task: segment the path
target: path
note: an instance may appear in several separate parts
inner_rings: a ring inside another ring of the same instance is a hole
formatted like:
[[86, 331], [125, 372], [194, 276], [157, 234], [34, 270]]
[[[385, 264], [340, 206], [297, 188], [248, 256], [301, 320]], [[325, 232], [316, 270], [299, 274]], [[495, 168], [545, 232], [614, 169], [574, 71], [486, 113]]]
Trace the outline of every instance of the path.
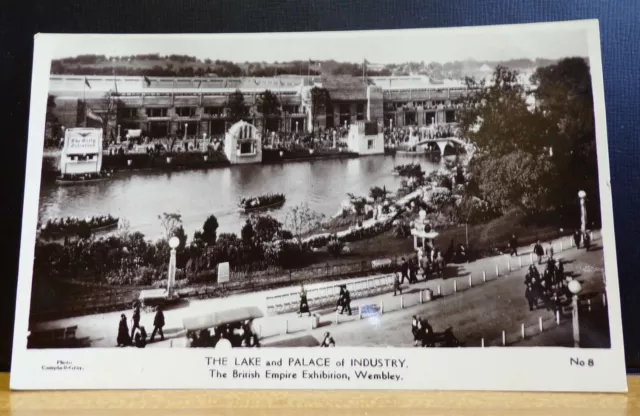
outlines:
[[[438, 286], [444, 295], [452, 294], [455, 285], [462, 293], [420, 306], [418, 312], [406, 310], [383, 315], [381, 322], [391, 322], [393, 326], [400, 326], [404, 332], [408, 331], [405, 318], [415, 313], [426, 313], [432, 316], [440, 314], [462, 318], [462, 323], [466, 322], [471, 323], [480, 314], [488, 313], [491, 318], [504, 312], [504, 308], [497, 308], [494, 314], [487, 305], [499, 305], [504, 302], [495, 302], [496, 298], [503, 300], [524, 302], [522, 279], [495, 278], [496, 264], [501, 275], [507, 272], [507, 261], [516, 269], [521, 261], [525, 269], [529, 262], [530, 247], [526, 247], [519, 258], [502, 255], [478, 260], [472, 263], [451, 267], [458, 267], [455, 279], [437, 279], [413, 285], [410, 291], [414, 293], [405, 297], [407, 307], [418, 302], [417, 290], [429, 288], [437, 294]], [[257, 306], [266, 311], [265, 298], [271, 296], [297, 291], [297, 287], [286, 287], [278, 289], [235, 295], [225, 298], [189, 301], [187, 306], [165, 311], [166, 324], [165, 333], [176, 336], [181, 335], [182, 319], [186, 317], [243, 306]], [[50, 329], [78, 325], [77, 338], [88, 338], [92, 347], [114, 347], [118, 320], [121, 313], [125, 313], [130, 318], [130, 310], [110, 313], [91, 315], [41, 323], [35, 329]], [[309, 319], [301, 318], [290, 314], [260, 319], [255, 322], [265, 337], [282, 333], [287, 319], [290, 332], [309, 330], [311, 324]], [[391, 310], [399, 307], [400, 297], [394, 298], [391, 293], [370, 298], [355, 300], [353, 306], [384, 301], [386, 310]], [[375, 320], [364, 320], [359, 322], [338, 325], [333, 331], [343, 328], [355, 335], [359, 332], [356, 328], [368, 325]], [[381, 342], [383, 346], [385, 341], [374, 334], [363, 338], [359, 335], [354, 337], [354, 341], [371, 343]], [[144, 313], [140, 323], [151, 331], [154, 313]], [[322, 315], [321, 321], [325, 326], [336, 316], [322, 311], [313, 311]], [[308, 290], [338, 284], [338, 282], [326, 282], [306, 285]], [[489, 282], [479, 287], [467, 291], [470, 275], [473, 287], [483, 282], [483, 270]], [[577, 250], [571, 249], [559, 256], [576, 255]], [[602, 259], [602, 251], [594, 251], [589, 255]], [[562, 238], [563, 248], [569, 247], [569, 238]], [[346, 337], [341, 339], [341, 345], [351, 345]], [[361, 277], [342, 281], [343, 283], [363, 279]], [[316, 334], [323, 332], [324, 327], [312, 332]], [[524, 269], [511, 275], [520, 276]], [[556, 252], [559, 248], [560, 242], [556, 241]], [[505, 285], [502, 280], [513, 282]], [[436, 305], [450, 305], [443, 308]], [[274, 343], [280, 337], [273, 337]], [[455, 325], [456, 333], [460, 325]], [[294, 334], [285, 336], [290, 339]], [[600, 239], [594, 236], [594, 242]], [[462, 310], [466, 310], [466, 314], [461, 314]], [[385, 331], [385, 338], [390, 339]]]

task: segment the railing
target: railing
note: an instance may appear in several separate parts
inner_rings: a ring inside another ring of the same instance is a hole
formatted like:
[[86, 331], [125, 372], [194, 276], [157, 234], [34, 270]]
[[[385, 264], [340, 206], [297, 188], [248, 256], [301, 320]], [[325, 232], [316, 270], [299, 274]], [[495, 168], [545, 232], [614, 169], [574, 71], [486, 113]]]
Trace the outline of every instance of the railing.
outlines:
[[[393, 288], [394, 274], [387, 274], [348, 283], [346, 285], [352, 299], [367, 297], [387, 292]], [[342, 283], [340, 283], [320, 288], [307, 290], [307, 300], [310, 308], [317, 308], [326, 306], [337, 303]], [[292, 312], [298, 309], [299, 305], [299, 292], [293, 292], [285, 294], [266, 298], [267, 310], [267, 314], [276, 314]]]

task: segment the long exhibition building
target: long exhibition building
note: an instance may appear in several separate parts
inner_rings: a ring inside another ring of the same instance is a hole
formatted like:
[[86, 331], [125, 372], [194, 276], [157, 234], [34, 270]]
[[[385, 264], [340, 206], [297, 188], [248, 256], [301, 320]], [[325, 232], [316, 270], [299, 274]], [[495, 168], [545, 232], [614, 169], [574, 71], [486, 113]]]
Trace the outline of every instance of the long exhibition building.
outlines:
[[[102, 120], [109, 136], [115, 139], [124, 136], [129, 129], [141, 130], [151, 137], [166, 137], [173, 134], [181, 136], [215, 136], [223, 134], [228, 127], [227, 114], [228, 97], [237, 90], [241, 91], [249, 112], [246, 120], [260, 128], [265, 122], [267, 131], [303, 132], [312, 130], [312, 123], [321, 128], [344, 126], [359, 121], [376, 121], [388, 127], [420, 126], [455, 122], [466, 87], [462, 82], [434, 83], [426, 76], [379, 77], [323, 76], [311, 77], [286, 75], [270, 78], [219, 78], [215, 77], [193, 78], [172, 77], [51, 75], [49, 89], [49, 109], [62, 127], [82, 126]], [[265, 119], [256, 109], [256, 98], [269, 89], [280, 99], [280, 115]], [[325, 111], [319, 111], [312, 117], [311, 89], [315, 86], [326, 89], [329, 96]]]

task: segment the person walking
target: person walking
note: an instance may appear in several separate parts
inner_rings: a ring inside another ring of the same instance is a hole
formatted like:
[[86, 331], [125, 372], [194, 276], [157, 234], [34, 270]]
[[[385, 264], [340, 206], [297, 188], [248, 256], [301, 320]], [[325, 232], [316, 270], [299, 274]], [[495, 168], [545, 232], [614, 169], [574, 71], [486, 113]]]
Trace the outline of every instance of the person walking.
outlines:
[[394, 276], [394, 295], [392, 296], [396, 296], [398, 291], [402, 296], [402, 291], [400, 279], [400, 273], [396, 273]]
[[154, 328], [150, 338], [150, 342], [154, 342], [153, 341], [157, 332], [160, 336], [162, 341], [164, 341], [163, 327], [165, 326], [165, 320], [162, 308], [158, 305], [154, 319]]
[[134, 333], [136, 329], [140, 328], [141, 310], [140, 305], [141, 304], [137, 303], [134, 307], [133, 316], [132, 316], [131, 339], [135, 338], [134, 337]]
[[542, 264], [542, 260], [544, 255], [544, 250], [540, 242], [540, 240], [538, 240], [534, 246], [533, 250], [534, 254], [538, 257], [538, 264]]
[[401, 259], [401, 265], [400, 265], [402, 276], [401, 274], [401, 279], [400, 284], [404, 283], [405, 277], [408, 281], [409, 279], [409, 274], [408, 276], [409, 269], [409, 265], [405, 258], [403, 256]]
[[509, 242], [510, 251], [510, 255], [513, 256], [518, 256], [517, 250], [518, 242], [516, 237], [515, 234], [513, 234]]
[[344, 288], [342, 296], [343, 296], [342, 307], [340, 314], [344, 313], [345, 309], [347, 309], [348, 315], [351, 316], [352, 312], [350, 304], [351, 300], [350, 297], [350, 293], [346, 285], [342, 287]]
[[128, 327], [126, 315], [121, 313], [118, 329], [117, 342], [117, 347], [123, 347], [131, 345], [131, 340]]
[[575, 230], [574, 234], [573, 235], [574, 242], [576, 246], [577, 249], [580, 249], [581, 241], [581, 234], [580, 230]]
[[301, 284], [300, 289], [300, 297], [299, 314], [299, 318], [303, 313], [307, 313], [309, 317], [311, 316], [307, 299], [307, 294], [306, 290], [303, 285], [304, 284]]

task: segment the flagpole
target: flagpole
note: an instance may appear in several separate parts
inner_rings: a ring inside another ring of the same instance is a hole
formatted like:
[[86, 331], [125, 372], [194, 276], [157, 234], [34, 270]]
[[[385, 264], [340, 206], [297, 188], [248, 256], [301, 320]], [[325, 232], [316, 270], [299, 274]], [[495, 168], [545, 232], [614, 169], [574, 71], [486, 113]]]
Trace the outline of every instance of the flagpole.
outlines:
[[83, 85], [83, 100], [84, 120], [84, 126], [86, 129], [87, 125], [87, 113], [86, 94], [86, 87], [87, 79], [86, 76]]

